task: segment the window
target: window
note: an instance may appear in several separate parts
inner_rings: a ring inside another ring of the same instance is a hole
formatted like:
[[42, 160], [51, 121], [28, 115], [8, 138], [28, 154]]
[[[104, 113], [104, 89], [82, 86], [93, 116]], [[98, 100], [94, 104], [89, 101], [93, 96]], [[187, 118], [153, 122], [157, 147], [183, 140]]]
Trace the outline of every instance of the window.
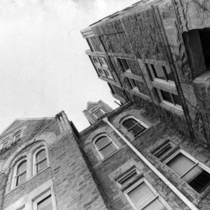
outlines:
[[103, 116], [104, 114], [104, 112], [100, 109], [99, 109], [94, 112], [94, 113], [97, 118], [99, 118]]
[[19, 130], [15, 132], [14, 137], [14, 142], [20, 140], [21, 134], [21, 130]]
[[160, 158], [166, 154], [173, 149], [174, 145], [169, 141], [167, 141], [165, 142], [159, 146], [154, 150], [151, 152], [155, 157]]
[[138, 88], [137, 81], [133, 79], [127, 77], [128, 81], [128, 82], [130, 89], [137, 89], [138, 91]]
[[8, 147], [10, 143], [10, 139], [11, 138], [7, 137], [6, 138], [2, 140], [0, 149], [3, 149]]
[[151, 80], [159, 79], [161, 80], [170, 81], [174, 81], [174, 78], [169, 66], [167, 65], [162, 65], [147, 63], [145, 63], [146, 68], [149, 74]]
[[122, 125], [126, 128], [128, 132], [130, 132], [135, 136], [136, 136], [145, 130], [147, 126], [145, 128], [145, 124], [144, 127], [142, 124], [144, 123], [141, 123], [135, 119], [133, 118], [129, 118], [125, 119], [122, 123]]
[[210, 66], [210, 55], [209, 51], [210, 47], [210, 28], [204, 28], [206, 29], [199, 30], [201, 42], [202, 48], [203, 53], [206, 66], [206, 68], [209, 68]]
[[113, 79], [113, 77], [109, 69], [106, 59], [102, 57], [92, 57], [92, 59], [99, 74], [100, 75], [107, 78], [112, 79]]
[[34, 154], [34, 170], [35, 174], [40, 172], [41, 171], [45, 168], [46, 168], [48, 164], [47, 159], [46, 149], [42, 147], [43, 148], [38, 149]]
[[46, 193], [35, 200], [34, 199], [33, 206], [34, 208], [32, 209], [37, 210], [52, 210], [54, 209], [53, 205], [54, 207], [53, 203], [52, 194], [49, 192]]
[[154, 88], [159, 97], [160, 101], [166, 103], [170, 105], [173, 105], [181, 109], [182, 107], [181, 102], [179, 96], [169, 92], [166, 92], [166, 91], [155, 88]]
[[165, 161], [167, 166], [170, 168], [192, 187], [193, 189], [199, 193], [202, 193], [210, 184], [210, 174], [203, 168], [206, 166], [204, 166], [195, 159], [190, 156], [182, 151], [178, 151], [171, 157], [167, 160]]
[[123, 72], [129, 71], [130, 73], [130, 69], [127, 61], [125, 60], [127, 59], [122, 59], [118, 58], [117, 60], [119, 64], [119, 65], [121, 68]]
[[26, 174], [27, 161], [25, 160], [24, 160], [18, 164], [16, 170], [15, 182], [15, 186], [19, 186], [21, 184], [26, 181], [26, 176], [27, 172]]
[[95, 140], [95, 146], [101, 157], [104, 158], [110, 155], [111, 154], [116, 151], [116, 147], [112, 141], [106, 136], [101, 136]]
[[152, 187], [145, 179], [142, 179], [140, 180], [125, 191], [125, 194], [129, 202], [130, 202], [134, 209], [139, 210], [167, 210], [166, 206], [163, 204], [165, 203], [163, 200], [156, 192]]

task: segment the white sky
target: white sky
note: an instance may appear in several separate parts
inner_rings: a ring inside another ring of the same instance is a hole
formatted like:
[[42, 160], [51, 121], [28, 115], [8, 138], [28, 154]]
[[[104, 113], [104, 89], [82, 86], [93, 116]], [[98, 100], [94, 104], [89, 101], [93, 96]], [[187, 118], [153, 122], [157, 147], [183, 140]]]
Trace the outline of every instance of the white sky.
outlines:
[[113, 108], [117, 107], [111, 94], [107, 84], [99, 79], [85, 51], [88, 47], [87, 42], [81, 37], [80, 31], [96, 21], [106, 16], [122, 9], [136, 2], [138, 0], [0, 0], [0, 105], [0, 131], [2, 131], [17, 118], [26, 118], [51, 117], [64, 109], [69, 119], [73, 121], [78, 130], [82, 130], [89, 125], [82, 112], [86, 107], [88, 101], [96, 102], [101, 99]]

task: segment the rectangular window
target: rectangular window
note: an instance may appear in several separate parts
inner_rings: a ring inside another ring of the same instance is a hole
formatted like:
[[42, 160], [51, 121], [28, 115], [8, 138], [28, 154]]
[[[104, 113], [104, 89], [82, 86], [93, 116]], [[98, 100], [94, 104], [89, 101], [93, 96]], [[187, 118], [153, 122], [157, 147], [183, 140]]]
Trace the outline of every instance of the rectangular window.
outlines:
[[180, 109], [182, 105], [181, 106], [181, 101], [179, 97], [179, 96], [169, 92], [155, 88], [154, 88], [157, 94], [158, 95], [161, 102], [167, 102], [174, 105], [175, 106], [179, 107]]
[[169, 141], [167, 141], [165, 142], [159, 146], [154, 150], [151, 152], [155, 157], [160, 158], [166, 154], [173, 149], [174, 145]]
[[182, 152], [180, 151], [174, 155], [173, 156], [173, 157], [166, 161], [166, 165], [170, 168], [185, 181], [196, 191], [199, 193], [202, 193], [210, 184], [210, 176], [209, 172], [208, 172], [202, 168], [200, 163], [196, 160], [192, 160], [194, 159], [189, 156], [190, 155], [186, 155]]
[[122, 59], [118, 58], [117, 60], [119, 65], [121, 68], [123, 72], [129, 71], [130, 69], [128, 64], [126, 60], [127, 59]]
[[42, 195], [33, 201], [33, 206], [34, 208], [32, 209], [37, 210], [54, 210], [53, 204], [52, 195], [49, 190], [48, 192]]
[[155, 191], [149, 184], [145, 179], [143, 179], [136, 183], [125, 191], [126, 195], [126, 196], [133, 207], [137, 210], [167, 210], [167, 209], [163, 202], [162, 203], [163, 200]]
[[153, 64], [149, 63], [145, 63], [145, 65], [151, 80], [159, 79], [167, 81], [174, 81], [174, 78], [170, 68], [168, 65]]

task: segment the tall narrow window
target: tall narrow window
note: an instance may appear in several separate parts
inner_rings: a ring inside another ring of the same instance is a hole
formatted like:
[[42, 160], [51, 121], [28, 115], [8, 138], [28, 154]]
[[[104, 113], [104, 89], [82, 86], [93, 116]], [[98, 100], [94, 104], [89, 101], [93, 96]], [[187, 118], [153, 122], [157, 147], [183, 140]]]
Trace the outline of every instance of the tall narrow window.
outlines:
[[135, 184], [125, 191], [126, 194], [128, 199], [133, 207], [135, 207], [136, 210], [165, 210], [169, 209], [160, 201], [162, 200], [156, 192], [152, 188], [148, 186], [147, 182], [143, 180], [141, 180], [141, 181]]
[[43, 147], [42, 149], [38, 150], [39, 151], [35, 153], [35, 172], [38, 173], [43, 170], [43, 169], [47, 167], [47, 158], [46, 151]]
[[122, 123], [123, 126], [130, 132], [135, 136], [136, 136], [142, 132], [146, 129], [140, 122], [133, 118], [129, 118], [125, 120]]
[[101, 155], [103, 159], [104, 158], [108, 156], [113, 153], [116, 149], [116, 148], [112, 141], [106, 136], [101, 136], [96, 140], [95, 141], [95, 145], [100, 155], [100, 157]]
[[26, 179], [26, 171], [27, 161], [26, 160], [22, 161], [17, 167], [16, 172], [16, 177], [15, 186], [18, 186], [23, 183]]
[[185, 181], [194, 189], [199, 193], [203, 192], [209, 185], [210, 187], [210, 175], [207, 171], [203, 169], [198, 161], [195, 161], [191, 159], [179, 151], [179, 152], [172, 156], [174, 157], [169, 159], [171, 160], [166, 161], [166, 165], [169, 167]]

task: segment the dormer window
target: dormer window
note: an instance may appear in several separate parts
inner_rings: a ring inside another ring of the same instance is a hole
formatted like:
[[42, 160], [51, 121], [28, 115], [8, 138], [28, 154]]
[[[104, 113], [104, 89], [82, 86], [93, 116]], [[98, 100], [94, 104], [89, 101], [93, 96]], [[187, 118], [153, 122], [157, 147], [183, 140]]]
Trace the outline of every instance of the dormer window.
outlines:
[[15, 132], [14, 137], [14, 142], [20, 140], [21, 136], [21, 130], [19, 130]]
[[3, 149], [8, 147], [10, 143], [10, 139], [11, 138], [7, 137], [6, 138], [2, 140], [1, 144], [0, 149]]

